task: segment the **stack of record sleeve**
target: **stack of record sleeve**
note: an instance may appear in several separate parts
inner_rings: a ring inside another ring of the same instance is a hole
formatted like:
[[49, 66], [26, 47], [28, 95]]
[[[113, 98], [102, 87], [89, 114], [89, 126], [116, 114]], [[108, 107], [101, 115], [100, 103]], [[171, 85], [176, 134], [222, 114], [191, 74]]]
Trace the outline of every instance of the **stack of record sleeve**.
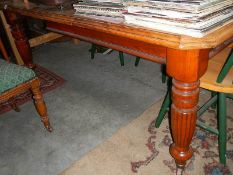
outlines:
[[232, 22], [233, 18], [233, 0], [125, 0], [124, 4], [127, 8], [124, 14], [125, 22], [129, 23], [163, 31], [164, 32], [169, 32], [177, 34], [186, 35], [194, 37], [202, 37], [212, 31], [217, 29], [222, 26]]
[[74, 4], [73, 6], [76, 11], [76, 13], [74, 14], [78, 15], [90, 17], [99, 18], [119, 18], [123, 20], [123, 14], [124, 8], [122, 0], [82, 0], [84, 1]]

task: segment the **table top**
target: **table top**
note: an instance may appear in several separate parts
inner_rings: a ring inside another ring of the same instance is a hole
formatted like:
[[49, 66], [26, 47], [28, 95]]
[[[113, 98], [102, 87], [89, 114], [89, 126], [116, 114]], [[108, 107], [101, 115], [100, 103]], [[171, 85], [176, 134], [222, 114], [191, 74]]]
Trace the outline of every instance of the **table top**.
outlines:
[[24, 3], [23, 0], [5, 0], [0, 2], [0, 9], [6, 9], [11, 10], [22, 15], [39, 19], [44, 20], [50, 21], [72, 26], [76, 26], [103, 32], [117, 36], [130, 38], [152, 44], [160, 45], [166, 47], [183, 50], [193, 49], [197, 49], [214, 48], [226, 41], [233, 38], [233, 19], [227, 25], [221, 26], [216, 30], [201, 38], [196, 38], [183, 35], [174, 34], [170, 33], [165, 33], [161, 31], [145, 28], [139, 26], [128, 24], [122, 21], [110, 21], [94, 19], [80, 16], [74, 15], [75, 11], [72, 9], [66, 10], [68, 9], [61, 10], [56, 7], [35, 4], [30, 2], [28, 3]]

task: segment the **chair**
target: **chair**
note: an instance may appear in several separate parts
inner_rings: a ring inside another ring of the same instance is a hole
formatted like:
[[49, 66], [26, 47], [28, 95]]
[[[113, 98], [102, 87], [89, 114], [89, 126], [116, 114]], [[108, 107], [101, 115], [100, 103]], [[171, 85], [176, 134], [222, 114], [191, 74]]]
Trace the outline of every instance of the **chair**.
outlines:
[[[212, 93], [211, 97], [203, 106], [198, 109], [197, 116], [201, 116], [208, 108], [216, 104], [218, 113], [217, 112], [218, 120], [218, 129], [215, 129], [202, 122], [198, 120], [196, 125], [214, 134], [218, 135], [219, 151], [220, 162], [223, 164], [226, 164], [226, 156], [225, 158], [226, 152], [227, 133], [226, 131], [227, 127], [226, 118], [226, 98], [230, 98], [233, 99], [233, 67], [232, 69], [233, 61], [233, 53], [231, 52], [232, 48], [226, 48], [210, 60], [207, 71], [204, 76], [200, 80], [200, 87], [210, 91]], [[171, 90], [171, 77], [168, 83], [168, 90], [157, 118], [155, 123], [155, 127], [158, 128], [163, 120], [166, 113], [168, 111], [171, 104], [170, 94]]]
[[[105, 51], [107, 50], [102, 47], [95, 44], [92, 44], [90, 51], [91, 53], [91, 59], [95, 59], [94, 58], [96, 52], [100, 52], [100, 53]], [[119, 51], [119, 57], [121, 66], [124, 66], [124, 57], [123, 52]], [[138, 66], [140, 59], [140, 57], [136, 57], [135, 64], [136, 68]]]
[[161, 65], [162, 81], [162, 83], [166, 83], [167, 79], [166, 70], [166, 65]]
[[5, 48], [2, 40], [1, 39], [0, 37], [0, 50], [4, 59], [5, 59], [9, 62], [10, 61], [9, 57]]
[[34, 103], [37, 111], [46, 129], [50, 132], [52, 131], [52, 126], [51, 128], [49, 120], [48, 118], [46, 106], [41, 92], [40, 89], [40, 82], [38, 78], [35, 74], [34, 71], [26, 67], [10, 63], [10, 61], [8, 55], [1, 39], [0, 37], [0, 50], [5, 60], [1, 59], [0, 60], [0, 102], [8, 101], [9, 100], [25, 91], [29, 90], [30, 89], [32, 91], [33, 95]]

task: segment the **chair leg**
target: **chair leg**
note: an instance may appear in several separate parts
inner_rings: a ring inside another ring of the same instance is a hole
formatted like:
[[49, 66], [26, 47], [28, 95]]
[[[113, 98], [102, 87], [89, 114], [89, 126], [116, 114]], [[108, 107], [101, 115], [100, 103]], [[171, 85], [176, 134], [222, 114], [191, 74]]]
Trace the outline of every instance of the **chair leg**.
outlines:
[[119, 50], [119, 57], [121, 66], [124, 66], [124, 57], [123, 52], [120, 52]]
[[228, 58], [221, 70], [218, 76], [216, 81], [217, 83], [221, 83], [224, 79], [225, 77], [228, 73], [232, 67], [233, 65], [233, 53], [232, 51]]
[[50, 132], [53, 130], [50, 124], [49, 119], [47, 113], [47, 109], [44, 101], [43, 98], [42, 94], [40, 90], [40, 83], [38, 79], [36, 79], [31, 82], [31, 88], [33, 95], [34, 103], [37, 111], [41, 118], [41, 120], [43, 123], [46, 129]]
[[202, 106], [198, 109], [197, 114], [198, 117], [202, 115], [208, 108], [214, 104], [216, 104], [216, 103], [218, 99], [218, 95], [216, 93], [215, 96], [213, 96]]
[[226, 133], [227, 129], [226, 122], [226, 94], [222, 93], [219, 93], [218, 108], [218, 118], [219, 136], [218, 138], [219, 142], [219, 147], [220, 163], [224, 164], [225, 166], [226, 162], [226, 145], [227, 137]]
[[233, 100], [233, 94], [227, 94], [227, 98], [229, 98]]
[[5, 47], [0, 37], [0, 50], [2, 54], [4, 59], [9, 62], [10, 60]]
[[140, 57], [136, 57], [135, 64], [136, 68], [137, 67], [141, 58]]
[[157, 118], [155, 123], [155, 127], [158, 128], [160, 127], [161, 123], [165, 116], [165, 115], [168, 111], [170, 105], [171, 105], [170, 93], [169, 89], [168, 91], [163, 102]]
[[13, 109], [17, 112], [20, 112], [21, 111], [19, 107], [17, 106], [15, 101], [14, 98], [12, 98], [8, 100], [8, 102], [12, 109]]
[[[217, 105], [217, 101], [211, 105], [212, 110], [213, 109], [216, 109]], [[216, 94], [217, 96], [217, 92], [213, 92], [212, 90], [211, 94], [211, 98], [213, 98]]]
[[90, 50], [91, 54], [91, 59], [94, 59], [95, 54], [96, 50], [96, 45], [94, 44], [93, 43]]
[[162, 65], [161, 69], [162, 75], [162, 83], [165, 83], [167, 79], [166, 70], [166, 65]]

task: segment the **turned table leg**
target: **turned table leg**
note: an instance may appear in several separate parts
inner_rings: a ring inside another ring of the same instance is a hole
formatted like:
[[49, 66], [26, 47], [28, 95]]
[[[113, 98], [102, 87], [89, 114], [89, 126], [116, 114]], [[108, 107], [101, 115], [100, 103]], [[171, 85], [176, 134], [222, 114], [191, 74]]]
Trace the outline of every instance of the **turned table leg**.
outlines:
[[173, 141], [173, 143], [170, 147], [170, 153], [175, 160], [177, 167], [177, 171], [178, 173], [182, 172], [185, 167], [186, 161], [192, 157], [193, 153], [191, 146], [190, 146], [195, 129], [196, 125], [197, 106], [199, 97], [199, 79], [205, 72], [207, 68], [209, 55], [209, 50], [185, 50], [185, 51], [173, 49], [167, 49], [167, 72], [173, 79], [172, 95], [171, 118], [171, 130]]
[[47, 112], [47, 109], [44, 101], [43, 98], [42, 94], [40, 90], [40, 84], [39, 79], [35, 79], [33, 80], [32, 80], [31, 84], [31, 88], [33, 95], [33, 96], [35, 107], [37, 111], [40, 116], [41, 120], [43, 123], [46, 129], [50, 132], [52, 132], [53, 129], [52, 128], [50, 124]]
[[170, 146], [170, 152], [173, 157], [174, 157], [178, 168], [182, 168], [184, 167], [187, 160], [191, 158], [193, 153], [191, 147], [189, 146], [192, 140], [192, 139], [196, 125], [196, 118], [197, 106], [199, 94], [199, 82], [187, 83], [186, 83], [173, 79], [172, 98], [173, 104], [172, 102], [171, 111], [172, 115], [171, 122], [171, 127], [173, 139], [174, 143]]
[[25, 31], [23, 24], [22, 16], [19, 15], [8, 10], [5, 10], [4, 13], [9, 24], [11, 29], [12, 36], [14, 37], [16, 46], [19, 52], [19, 53], [23, 60], [25, 65], [31, 68], [33, 68], [34, 67], [32, 58], [32, 54], [28, 39], [26, 36]]

